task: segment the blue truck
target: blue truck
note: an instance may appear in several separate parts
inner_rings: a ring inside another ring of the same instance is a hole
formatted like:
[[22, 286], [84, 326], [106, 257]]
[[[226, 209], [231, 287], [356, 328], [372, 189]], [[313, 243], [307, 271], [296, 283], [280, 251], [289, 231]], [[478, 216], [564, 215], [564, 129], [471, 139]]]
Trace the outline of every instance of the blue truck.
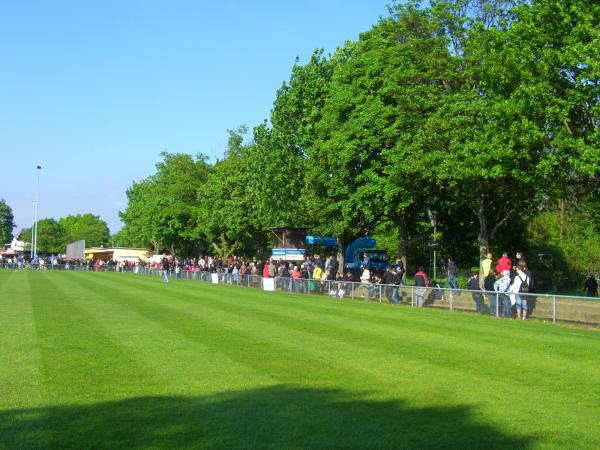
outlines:
[[389, 256], [386, 250], [375, 250], [376, 244], [375, 238], [363, 237], [355, 240], [346, 248], [345, 258], [344, 271], [359, 272], [361, 269], [366, 255], [369, 259], [369, 269], [374, 272], [383, 273], [387, 268], [389, 264]]

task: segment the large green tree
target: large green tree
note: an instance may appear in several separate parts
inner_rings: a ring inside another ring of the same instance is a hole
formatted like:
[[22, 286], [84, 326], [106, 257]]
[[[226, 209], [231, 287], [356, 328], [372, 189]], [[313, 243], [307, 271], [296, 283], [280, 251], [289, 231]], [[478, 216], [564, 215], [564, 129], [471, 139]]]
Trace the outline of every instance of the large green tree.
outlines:
[[[61, 255], [66, 252], [66, 246], [68, 242], [67, 237], [67, 233], [63, 226], [57, 221], [51, 218], [45, 218], [38, 221], [37, 226], [37, 251], [38, 255], [51, 255], [49, 254]], [[30, 228], [22, 231], [20, 238], [26, 242], [32, 242], [32, 229]]]
[[252, 205], [253, 199], [249, 187], [250, 175], [245, 157], [248, 145], [244, 144], [244, 137], [248, 130], [246, 126], [241, 126], [236, 130], [228, 130], [229, 135], [227, 147], [223, 159], [216, 162], [211, 172], [204, 183], [199, 186], [196, 193], [197, 203], [197, 217], [198, 231], [211, 245], [221, 257], [226, 257], [232, 252], [242, 249], [252, 251], [251, 239], [260, 228], [256, 220], [256, 215]]
[[198, 191], [198, 216], [199, 230], [215, 248], [227, 248], [247, 253], [264, 252], [266, 248], [266, 228], [273, 226], [299, 225], [305, 221], [298, 204], [303, 180], [303, 157], [295, 153], [292, 146], [287, 145], [276, 138], [277, 133], [263, 124], [255, 128], [251, 142], [244, 143], [244, 137], [248, 130], [243, 126], [235, 130], [229, 130], [229, 139], [224, 159], [216, 162], [212, 173]]
[[[414, 4], [396, 5], [392, 10], [397, 39], [411, 49], [410, 54], [423, 75], [414, 79], [414, 95], [407, 96], [415, 106], [427, 106], [417, 112], [414, 126], [404, 127], [401, 121], [397, 125], [409, 133], [401, 133], [396, 147], [392, 152], [396, 162], [388, 170], [401, 178], [413, 179], [422, 186], [425, 196], [418, 204], [430, 208], [441, 224], [456, 223], [456, 217], [473, 213], [479, 224], [479, 241], [481, 254], [490, 247], [490, 237], [508, 224], [513, 214], [523, 211], [531, 201], [533, 194], [529, 188], [535, 174], [526, 169], [535, 165], [528, 150], [539, 141], [539, 132], [529, 121], [520, 119], [517, 106], [507, 102], [504, 92], [494, 91], [487, 86], [483, 66], [493, 55], [490, 36], [509, 25], [511, 16], [508, 8], [512, 2], [455, 0], [451, 1], [431, 1], [431, 8], [419, 9]], [[415, 29], [415, 18], [419, 18], [422, 25]], [[404, 111], [413, 109], [407, 101]], [[508, 185], [512, 189], [500, 189]], [[425, 51], [427, 45], [433, 50]]]
[[0, 246], [10, 242], [13, 236], [12, 232], [15, 226], [13, 213], [11, 208], [5, 201], [4, 199], [0, 199]]
[[68, 243], [80, 240], [85, 240], [88, 247], [93, 247], [103, 245], [108, 245], [110, 238], [110, 233], [107, 224], [98, 216], [88, 213], [82, 214], [72, 215], [59, 219], [59, 223], [65, 231], [65, 238]]
[[594, 176], [598, 171], [598, 162], [600, 158], [600, 104], [600, 3], [580, 0], [534, 0], [515, 8], [516, 19], [502, 37], [506, 42], [498, 56], [502, 59], [494, 70], [493, 82], [502, 89], [511, 89], [511, 98], [518, 102], [522, 114], [535, 123], [543, 134], [544, 140], [543, 152], [545, 157], [541, 162], [541, 169], [554, 178], [567, 181], [578, 176]]
[[184, 254], [196, 254], [203, 245], [202, 238], [198, 233], [196, 193], [199, 187], [206, 181], [210, 168], [204, 155], [200, 154], [194, 156], [186, 154], [162, 152], [162, 160], [156, 166], [156, 173], [142, 181], [134, 183], [127, 191], [128, 204], [120, 216], [127, 234], [134, 245], [144, 247], [151, 246], [155, 251], [167, 250]]

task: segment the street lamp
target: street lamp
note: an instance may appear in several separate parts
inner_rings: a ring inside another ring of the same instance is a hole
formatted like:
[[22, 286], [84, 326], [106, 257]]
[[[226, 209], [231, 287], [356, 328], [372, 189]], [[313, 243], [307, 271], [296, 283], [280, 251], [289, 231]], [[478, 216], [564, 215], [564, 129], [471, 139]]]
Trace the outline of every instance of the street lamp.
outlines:
[[42, 168], [40, 165], [36, 165], [37, 173], [37, 188], [36, 192], [35, 211], [34, 233], [33, 244], [33, 253], [35, 258], [37, 259], [37, 242], [38, 220], [38, 212], [39, 194], [40, 176], [40, 172]]

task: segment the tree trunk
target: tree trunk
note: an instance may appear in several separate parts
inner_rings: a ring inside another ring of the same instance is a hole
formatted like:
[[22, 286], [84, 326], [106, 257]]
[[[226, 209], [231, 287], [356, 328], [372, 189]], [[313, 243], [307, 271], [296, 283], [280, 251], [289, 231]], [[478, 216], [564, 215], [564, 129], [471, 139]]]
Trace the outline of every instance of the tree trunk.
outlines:
[[479, 202], [478, 215], [480, 228], [479, 233], [479, 239], [480, 259], [484, 259], [486, 255], [489, 250], [489, 231], [487, 221], [485, 201], [486, 199], [484, 193], [480, 192], [479, 195]]
[[337, 254], [338, 268], [338, 273], [342, 274], [344, 273], [345, 253], [347, 246], [344, 240], [338, 239], [338, 250]]
[[[485, 195], [482, 191], [479, 194], [479, 203], [478, 214], [480, 227], [479, 236], [480, 260], [480, 268], [481, 266], [481, 261], [486, 257], [489, 250], [489, 235], [486, 212], [485, 201]], [[484, 278], [484, 274], [480, 270], [479, 277], [479, 285], [483, 288]]]
[[563, 242], [564, 236], [564, 230], [565, 208], [565, 203], [564, 199], [560, 199], [559, 202], [559, 210], [560, 208], [559, 217], [559, 241], [562, 245]]
[[398, 231], [398, 236], [399, 242], [398, 255], [401, 259], [404, 266], [405, 272], [403, 276], [403, 281], [405, 281], [408, 270], [407, 263], [408, 237], [408, 229], [406, 217], [404, 212], [399, 216]]

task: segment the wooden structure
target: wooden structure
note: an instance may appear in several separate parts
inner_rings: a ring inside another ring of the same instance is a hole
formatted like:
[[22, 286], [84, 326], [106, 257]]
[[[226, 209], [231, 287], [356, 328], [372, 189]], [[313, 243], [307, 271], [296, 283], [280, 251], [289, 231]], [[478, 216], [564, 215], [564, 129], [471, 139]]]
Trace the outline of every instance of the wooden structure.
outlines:
[[276, 260], [293, 261], [303, 261], [305, 256], [306, 236], [306, 228], [280, 227], [272, 227], [266, 230], [270, 233], [272, 253], [271, 257]]

